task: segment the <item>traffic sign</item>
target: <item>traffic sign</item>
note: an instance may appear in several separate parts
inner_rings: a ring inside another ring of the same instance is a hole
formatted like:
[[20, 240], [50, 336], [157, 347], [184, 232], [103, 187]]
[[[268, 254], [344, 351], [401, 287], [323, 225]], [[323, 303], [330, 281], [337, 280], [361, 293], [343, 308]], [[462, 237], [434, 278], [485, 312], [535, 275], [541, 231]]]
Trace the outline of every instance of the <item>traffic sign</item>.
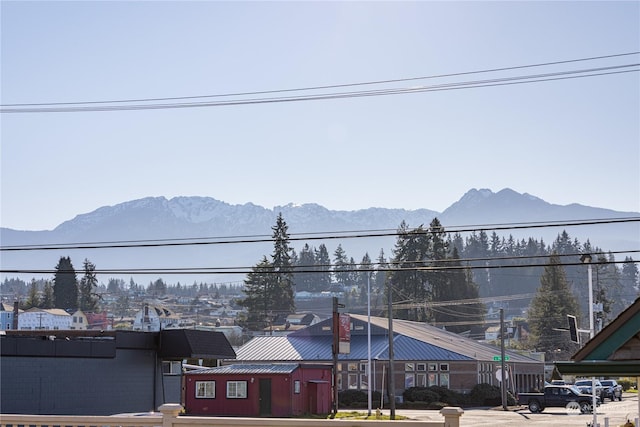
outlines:
[[[493, 361], [500, 361], [502, 360], [501, 356], [497, 355], [498, 356], [493, 356]], [[505, 359], [503, 360], [508, 361], [510, 360], [510, 357], [507, 355], [505, 355]]]

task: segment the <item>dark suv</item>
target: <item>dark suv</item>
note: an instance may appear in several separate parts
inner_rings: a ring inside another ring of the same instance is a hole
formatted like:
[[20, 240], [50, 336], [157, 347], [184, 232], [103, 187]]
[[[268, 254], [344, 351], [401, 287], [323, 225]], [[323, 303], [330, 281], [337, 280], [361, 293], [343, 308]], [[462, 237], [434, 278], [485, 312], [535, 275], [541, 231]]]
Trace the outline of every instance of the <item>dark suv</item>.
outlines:
[[605, 398], [609, 398], [614, 402], [617, 398], [620, 402], [622, 399], [622, 386], [618, 384], [616, 380], [601, 380], [600, 382], [603, 388], [601, 398], [603, 401]]

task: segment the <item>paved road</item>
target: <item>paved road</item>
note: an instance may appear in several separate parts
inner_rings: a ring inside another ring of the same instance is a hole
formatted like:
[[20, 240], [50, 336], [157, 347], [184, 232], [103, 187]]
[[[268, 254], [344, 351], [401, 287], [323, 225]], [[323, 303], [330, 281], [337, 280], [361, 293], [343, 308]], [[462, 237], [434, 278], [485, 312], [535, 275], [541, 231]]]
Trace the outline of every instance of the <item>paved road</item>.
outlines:
[[[501, 407], [492, 409], [467, 409], [461, 417], [461, 427], [480, 427], [484, 426], [501, 427], [505, 426], [516, 427], [520, 426], [531, 427], [542, 426], [583, 427], [592, 422], [593, 414], [580, 414], [579, 410], [568, 410], [564, 408], [547, 408], [541, 413], [534, 414], [525, 408], [520, 409], [512, 408], [508, 411], [503, 411]], [[622, 401], [608, 402], [598, 407], [597, 414], [597, 420], [600, 427], [605, 427], [605, 418], [609, 419], [609, 427], [618, 427], [625, 423], [628, 417], [632, 420], [639, 417], [638, 412], [638, 394], [625, 394]], [[407, 416], [412, 419], [425, 420], [438, 420], [442, 419], [437, 411], [404, 410], [398, 409], [395, 414]], [[388, 409], [383, 412], [388, 415]]]

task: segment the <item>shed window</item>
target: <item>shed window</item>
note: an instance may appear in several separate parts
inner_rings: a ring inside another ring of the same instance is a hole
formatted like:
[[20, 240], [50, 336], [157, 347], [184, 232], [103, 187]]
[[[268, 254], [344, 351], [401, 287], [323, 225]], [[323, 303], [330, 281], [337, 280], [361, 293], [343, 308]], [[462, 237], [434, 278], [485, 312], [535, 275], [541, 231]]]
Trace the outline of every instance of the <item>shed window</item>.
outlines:
[[215, 381], [196, 381], [195, 384], [196, 391], [195, 398], [208, 398], [212, 399], [215, 398]]
[[226, 397], [230, 399], [233, 398], [247, 398], [247, 381], [227, 381], [227, 393]]
[[300, 394], [301, 389], [301, 385], [300, 380], [295, 380], [294, 383], [294, 393], [296, 394]]

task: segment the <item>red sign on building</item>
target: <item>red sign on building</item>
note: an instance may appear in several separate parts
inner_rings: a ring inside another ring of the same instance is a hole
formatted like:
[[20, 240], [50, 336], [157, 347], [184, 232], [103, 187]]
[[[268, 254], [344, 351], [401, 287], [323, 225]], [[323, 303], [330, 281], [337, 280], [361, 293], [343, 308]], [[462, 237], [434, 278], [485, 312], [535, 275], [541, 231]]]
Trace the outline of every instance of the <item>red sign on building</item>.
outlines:
[[350, 353], [350, 324], [351, 326], [350, 316], [347, 314], [339, 314], [339, 354], [346, 354]]

